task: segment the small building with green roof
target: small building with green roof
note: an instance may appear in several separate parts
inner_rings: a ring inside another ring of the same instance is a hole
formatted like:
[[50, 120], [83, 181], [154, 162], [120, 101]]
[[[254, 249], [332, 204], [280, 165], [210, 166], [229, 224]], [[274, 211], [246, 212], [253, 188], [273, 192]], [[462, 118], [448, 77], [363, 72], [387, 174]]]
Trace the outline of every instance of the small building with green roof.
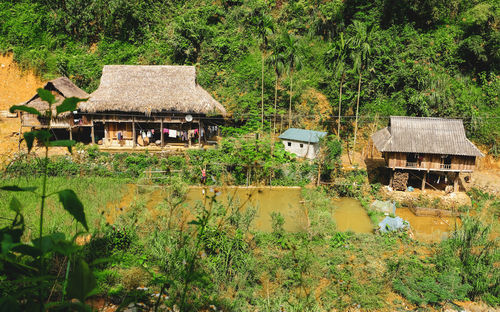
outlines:
[[328, 134], [325, 132], [316, 131], [294, 128], [290, 128], [279, 136], [283, 143], [286, 151], [296, 154], [299, 157], [310, 159], [315, 159], [319, 151], [319, 145], [320, 139], [326, 136]]

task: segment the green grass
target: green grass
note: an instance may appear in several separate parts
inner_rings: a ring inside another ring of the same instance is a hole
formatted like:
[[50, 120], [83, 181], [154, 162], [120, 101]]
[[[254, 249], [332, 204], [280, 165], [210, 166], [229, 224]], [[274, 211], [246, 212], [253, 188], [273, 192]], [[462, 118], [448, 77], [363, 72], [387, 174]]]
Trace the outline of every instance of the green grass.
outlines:
[[[126, 185], [127, 180], [123, 179], [92, 177], [69, 178], [59, 177], [49, 177], [47, 181], [48, 194], [57, 191], [65, 189], [70, 189], [74, 190], [84, 205], [86, 218], [91, 231], [100, 224], [104, 217], [100, 214], [106, 207], [107, 203], [119, 200], [123, 195], [126, 190]], [[8, 222], [8, 218], [14, 214], [7, 209], [12, 196], [16, 196], [23, 205], [23, 212], [27, 228], [25, 239], [38, 236], [38, 228], [40, 204], [39, 200], [34, 194], [27, 192], [20, 192], [14, 195], [10, 192], [0, 191], [0, 215], [3, 217], [0, 220], [0, 226], [4, 225]], [[47, 207], [45, 211], [44, 230], [45, 233], [56, 232], [75, 233], [76, 223], [72, 217], [64, 211], [58, 200], [57, 195], [52, 195], [47, 200]], [[0, 185], [36, 186], [40, 187], [42, 180], [41, 178], [25, 179], [27, 178], [19, 178], [15, 179], [6, 179], [0, 180]], [[80, 226], [79, 230], [83, 230]]]

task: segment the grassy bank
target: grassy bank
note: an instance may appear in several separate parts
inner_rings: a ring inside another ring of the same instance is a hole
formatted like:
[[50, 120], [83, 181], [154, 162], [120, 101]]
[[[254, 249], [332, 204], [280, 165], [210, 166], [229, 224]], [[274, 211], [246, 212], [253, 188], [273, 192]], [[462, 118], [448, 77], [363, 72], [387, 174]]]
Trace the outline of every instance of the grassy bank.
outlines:
[[[47, 189], [49, 194], [61, 190], [71, 188], [77, 193], [85, 208], [85, 213], [88, 223], [92, 228], [96, 228], [104, 219], [102, 213], [105, 210], [108, 203], [119, 201], [125, 193], [127, 180], [123, 179], [98, 177], [52, 177], [48, 179]], [[58, 200], [57, 196], [52, 196], [47, 199], [46, 220], [45, 219], [44, 233], [52, 232], [75, 233], [76, 227], [76, 223], [71, 216], [64, 212]], [[32, 237], [36, 237], [38, 234], [37, 226], [39, 221], [39, 214], [40, 204], [39, 199], [33, 193], [25, 192], [22, 197], [17, 196], [23, 206], [22, 209], [27, 227], [26, 238]], [[42, 178], [16, 178], [14, 179], [4, 179], [0, 180], [0, 186], [11, 185], [19, 185], [20, 187], [35, 186], [41, 186]], [[4, 191], [0, 191], [0, 215], [4, 217], [13, 215], [8, 209], [12, 194]], [[7, 221], [3, 219], [0, 222], [1, 226], [5, 225]]]

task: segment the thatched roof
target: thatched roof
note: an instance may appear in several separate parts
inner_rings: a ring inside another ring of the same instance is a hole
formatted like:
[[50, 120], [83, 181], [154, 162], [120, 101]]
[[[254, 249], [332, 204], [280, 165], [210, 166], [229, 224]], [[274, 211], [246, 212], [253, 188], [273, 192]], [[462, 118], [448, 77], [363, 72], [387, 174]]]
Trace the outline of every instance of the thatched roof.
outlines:
[[104, 66], [99, 87], [91, 96], [88, 102], [81, 105], [81, 110], [89, 113], [109, 111], [138, 112], [147, 114], [157, 112], [171, 112], [200, 114], [217, 113], [225, 115], [227, 110], [196, 82], [196, 71], [194, 66], [164, 66], [120, 65], [108, 65]]
[[381, 152], [427, 153], [430, 154], [455, 155], [472, 156], [484, 156], [466, 137], [462, 120], [424, 117], [407, 117], [391, 116], [389, 126], [376, 132], [372, 135], [372, 139], [377, 149]]
[[[54, 115], [56, 112], [56, 105], [63, 101], [65, 98], [74, 97], [83, 98], [87, 99], [90, 95], [75, 85], [71, 80], [66, 77], [60, 77], [46, 83], [44, 89], [51, 91], [55, 96], [57, 102], [52, 109]], [[41, 100], [37, 93], [31, 99], [26, 102], [22, 104], [35, 108], [41, 112], [45, 112], [48, 108], [48, 103]], [[64, 117], [68, 116], [71, 112], [66, 112], [59, 115], [59, 117]]]

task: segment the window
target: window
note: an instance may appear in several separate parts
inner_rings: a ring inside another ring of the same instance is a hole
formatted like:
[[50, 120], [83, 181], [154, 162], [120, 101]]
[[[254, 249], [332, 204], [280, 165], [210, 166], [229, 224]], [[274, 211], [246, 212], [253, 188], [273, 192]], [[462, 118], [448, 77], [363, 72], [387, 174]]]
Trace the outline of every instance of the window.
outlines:
[[291, 146], [291, 142], [288, 142], [287, 144], [290, 148]]
[[301, 142], [300, 147], [301, 148], [303, 148], [303, 144]]

